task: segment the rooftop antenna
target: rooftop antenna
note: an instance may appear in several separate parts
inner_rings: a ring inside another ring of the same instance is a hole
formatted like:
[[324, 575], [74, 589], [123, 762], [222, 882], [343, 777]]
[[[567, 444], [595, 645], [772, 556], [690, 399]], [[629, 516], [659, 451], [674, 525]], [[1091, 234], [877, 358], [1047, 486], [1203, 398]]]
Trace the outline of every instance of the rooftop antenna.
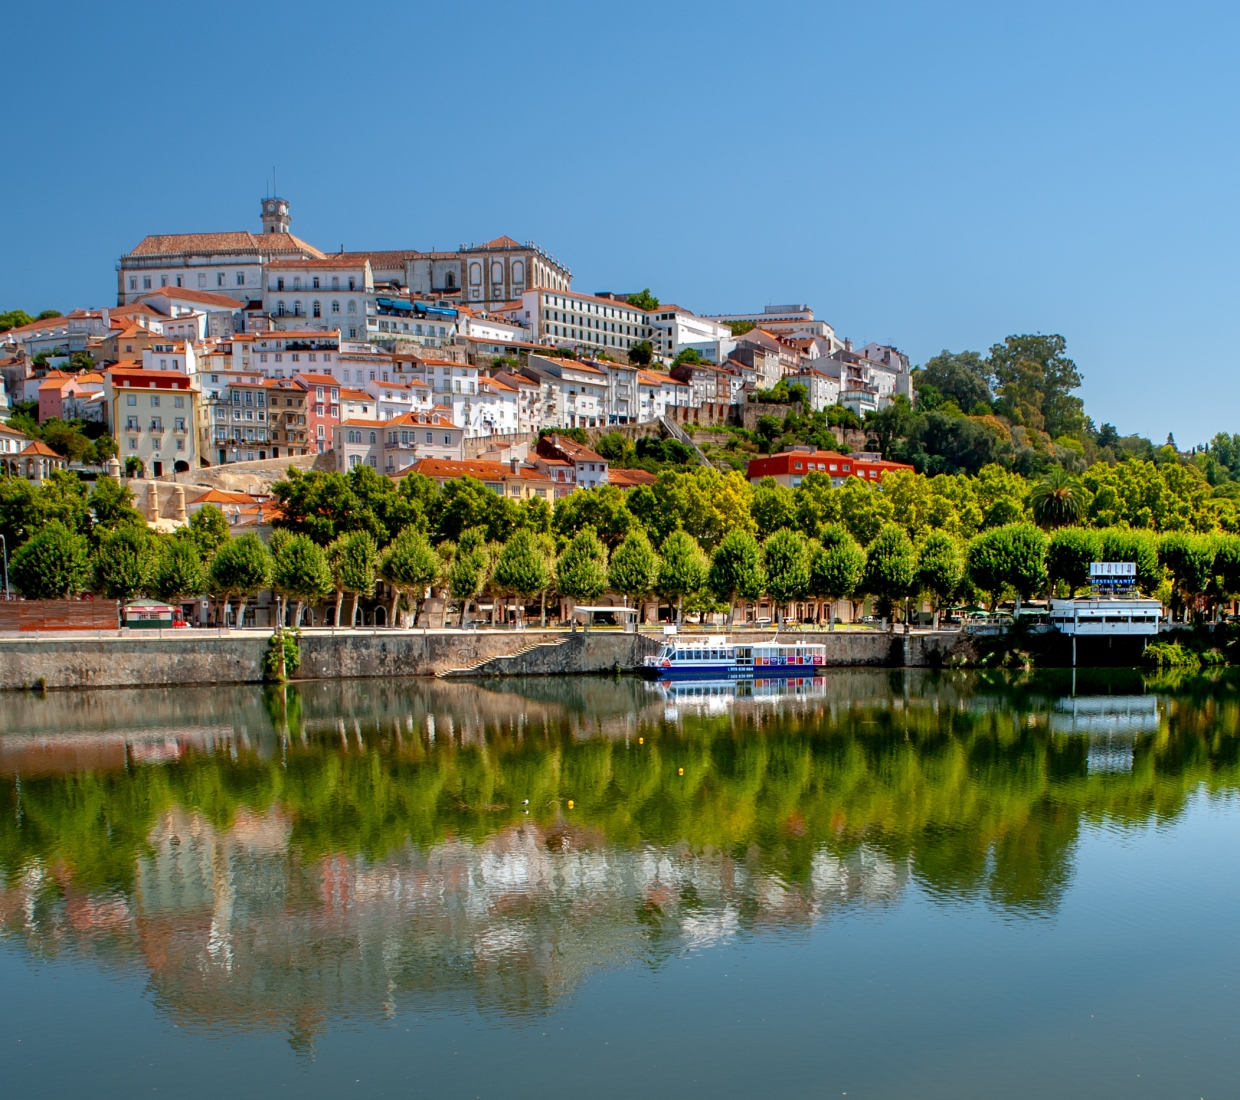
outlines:
[[276, 172], [276, 168], [273, 164], [273, 173], [272, 182], [273, 190], [278, 196], [278, 186]]

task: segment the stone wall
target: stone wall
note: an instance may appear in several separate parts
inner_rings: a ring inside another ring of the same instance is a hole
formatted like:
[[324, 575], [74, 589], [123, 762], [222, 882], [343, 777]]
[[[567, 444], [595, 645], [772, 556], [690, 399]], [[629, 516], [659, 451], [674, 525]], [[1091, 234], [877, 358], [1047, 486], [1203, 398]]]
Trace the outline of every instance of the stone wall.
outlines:
[[[663, 640], [657, 635], [601, 631], [574, 634], [552, 630], [437, 632], [380, 629], [304, 633], [299, 678], [362, 678], [428, 676], [452, 672], [476, 676], [565, 675], [638, 669], [645, 655], [655, 653]], [[128, 633], [110, 637], [0, 638], [0, 690], [21, 690], [39, 686], [66, 688], [245, 683], [261, 682], [268, 635], [261, 631], [236, 631], [219, 635], [208, 631], [178, 631], [161, 637]], [[875, 631], [839, 631], [797, 634], [796, 639], [825, 644], [828, 666], [927, 666], [945, 663], [960, 651], [962, 636], [954, 632], [891, 634]], [[770, 640], [771, 633], [738, 633], [733, 637], [751, 641]]]

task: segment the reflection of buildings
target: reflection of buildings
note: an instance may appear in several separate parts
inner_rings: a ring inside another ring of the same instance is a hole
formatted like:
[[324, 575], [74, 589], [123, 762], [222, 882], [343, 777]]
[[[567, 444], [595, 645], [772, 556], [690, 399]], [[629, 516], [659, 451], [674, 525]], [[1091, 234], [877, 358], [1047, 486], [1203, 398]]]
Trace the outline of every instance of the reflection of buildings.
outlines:
[[1161, 720], [1157, 696], [1091, 696], [1064, 698], [1054, 704], [1048, 721], [1052, 733], [1070, 735], [1086, 735], [1089, 739], [1087, 765], [1090, 773], [1128, 772], [1132, 770], [1136, 735], [1159, 732]]
[[43, 950], [97, 951], [104, 942], [113, 958], [144, 960], [156, 998], [182, 1025], [218, 1028], [282, 1027], [303, 1045], [334, 1015], [391, 1015], [399, 1004], [421, 1008], [464, 1006], [516, 1015], [545, 1012], [593, 971], [637, 960], [652, 962], [686, 950], [705, 949], [741, 934], [810, 927], [838, 906], [885, 904], [897, 899], [907, 871], [865, 847], [842, 860], [820, 850], [805, 883], [789, 883], [757, 866], [720, 853], [651, 847], [616, 848], [565, 823], [508, 828], [477, 844], [453, 838], [426, 851], [409, 848], [381, 862], [337, 853], [305, 864], [289, 849], [290, 823], [278, 812], [240, 817], [227, 831], [216, 831], [199, 815], [166, 813], [149, 837], [150, 853], [140, 859], [132, 897], [108, 896], [91, 903], [71, 893], [57, 900], [37, 873], [0, 895], [0, 915], [7, 930]]
[[129, 762], [144, 764], [163, 763], [178, 759], [190, 748], [210, 752], [233, 736], [232, 726], [181, 726], [131, 730], [73, 731], [42, 735], [0, 735], [0, 775], [34, 776], [121, 769]]

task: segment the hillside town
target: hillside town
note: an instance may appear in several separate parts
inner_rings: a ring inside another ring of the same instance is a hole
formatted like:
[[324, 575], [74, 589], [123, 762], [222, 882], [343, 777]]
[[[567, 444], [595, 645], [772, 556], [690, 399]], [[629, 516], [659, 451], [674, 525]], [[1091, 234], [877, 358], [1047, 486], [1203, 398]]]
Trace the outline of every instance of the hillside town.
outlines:
[[[118, 259], [116, 306], [75, 309], [0, 332], [1, 409], [37, 402], [38, 421], [80, 421], [107, 431], [117, 452], [99, 464], [127, 476], [159, 480], [232, 464], [312, 458], [320, 468], [350, 469], [364, 464], [387, 476], [434, 470], [436, 478], [483, 471], [491, 482], [522, 480], [504, 489], [557, 496], [616, 478], [598, 457], [535, 456], [532, 447], [540, 431], [652, 425], [676, 437], [699, 425], [741, 424], [754, 395], [799, 382], [812, 409], [845, 408], [859, 418], [888, 406], [896, 395], [912, 398], [909, 358], [895, 348], [871, 344], [855, 349], [805, 304], [770, 306], [754, 313], [705, 316], [641, 293], [584, 292], [574, 288], [570, 268], [534, 244], [503, 237], [448, 252], [403, 250], [327, 253], [295, 235], [287, 199], [263, 199], [259, 231], [149, 235]], [[13, 435], [4, 440], [7, 468], [37, 481], [62, 464], [46, 443]], [[856, 476], [881, 476], [881, 467], [857, 466]]]

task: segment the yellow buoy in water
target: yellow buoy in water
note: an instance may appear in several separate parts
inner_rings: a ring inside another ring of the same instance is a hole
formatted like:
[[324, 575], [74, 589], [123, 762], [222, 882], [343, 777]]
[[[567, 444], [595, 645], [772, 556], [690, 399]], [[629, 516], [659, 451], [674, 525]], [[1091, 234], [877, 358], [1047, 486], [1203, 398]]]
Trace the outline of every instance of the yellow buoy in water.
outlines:
[[683, 777], [684, 771], [683, 767], [682, 767], [678, 769], [678, 775]]
[[644, 737], [639, 737], [639, 745], [644, 743]]
[[571, 810], [574, 806], [574, 804], [573, 800], [568, 800], [567, 804], [567, 808]]

